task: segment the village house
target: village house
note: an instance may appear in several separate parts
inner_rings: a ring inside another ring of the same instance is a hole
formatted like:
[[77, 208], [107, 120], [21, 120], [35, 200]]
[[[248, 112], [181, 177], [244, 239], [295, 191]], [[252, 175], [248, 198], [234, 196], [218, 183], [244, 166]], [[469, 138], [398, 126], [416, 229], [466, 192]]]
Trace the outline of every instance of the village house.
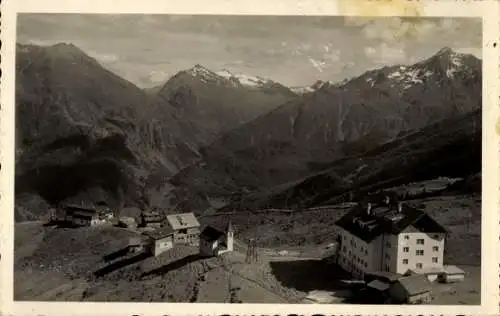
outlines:
[[143, 235], [147, 236], [148, 238], [145, 243], [144, 248], [146, 252], [154, 256], [157, 256], [166, 251], [174, 247], [174, 231], [170, 227], [166, 226], [156, 230], [148, 232], [144, 232]]
[[167, 222], [170, 227], [174, 232], [174, 244], [186, 244], [195, 246], [199, 245], [200, 224], [194, 214], [195, 213], [182, 213], [178, 214], [172, 214], [166, 216]]
[[229, 221], [225, 229], [223, 230], [216, 228], [212, 226], [206, 226], [200, 234], [199, 251], [200, 256], [208, 257], [212, 256], [216, 256], [220, 255], [224, 253], [233, 251], [234, 233], [232, 225], [230, 221]]
[[140, 219], [140, 225], [141, 227], [145, 227], [160, 228], [161, 227], [164, 220], [164, 216], [157, 211], [143, 211], [145, 212], [141, 212]]
[[[106, 223], [113, 219], [113, 212], [107, 207], [103, 206], [81, 205], [64, 205], [63, 207], [64, 221], [71, 223], [76, 226], [94, 226]], [[62, 213], [59, 213], [61, 217], [62, 220]]]
[[430, 269], [443, 269], [443, 254], [447, 230], [425, 212], [391, 200], [391, 196], [383, 196], [378, 198], [373, 198], [357, 205], [337, 221], [336, 225], [339, 230], [339, 251], [337, 257], [337, 263], [344, 269], [351, 273], [356, 278], [363, 278], [367, 272], [382, 271], [403, 274], [410, 270], [421, 274]]
[[128, 251], [132, 253], [136, 253], [140, 252], [144, 250], [144, 246], [147, 241], [143, 240], [145, 239], [138, 236], [136, 237], [132, 237], [129, 239], [128, 250]]
[[397, 279], [395, 283], [390, 286], [389, 290], [389, 295], [395, 303], [420, 304], [425, 304], [431, 302], [431, 284], [425, 275], [419, 274], [414, 274]]

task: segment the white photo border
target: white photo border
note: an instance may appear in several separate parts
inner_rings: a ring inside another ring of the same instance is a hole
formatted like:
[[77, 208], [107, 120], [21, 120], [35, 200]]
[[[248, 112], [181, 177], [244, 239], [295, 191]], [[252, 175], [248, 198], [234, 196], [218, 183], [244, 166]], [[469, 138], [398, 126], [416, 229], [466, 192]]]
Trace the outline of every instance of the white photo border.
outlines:
[[[451, 315], [497, 315], [499, 306], [499, 218], [499, 143], [500, 133], [498, 85], [499, 71], [499, 2], [495, 0], [349, 0], [350, 6], [362, 8], [366, 4], [379, 3], [381, 9], [376, 12], [366, 12], [366, 15], [389, 16], [413, 15], [412, 11], [391, 8], [412, 3], [423, 9], [422, 17], [478, 17], [483, 19], [483, 69], [483, 125], [482, 216], [481, 305], [476, 306], [434, 305], [365, 305], [267, 304], [141, 303], [93, 303], [13, 302], [14, 176], [15, 64], [16, 22], [17, 13], [125, 13], [244, 15], [363, 15], [364, 10], [341, 11], [339, 5], [347, 0], [209, 0], [186, 0], [182, 1], [160, 0], [133, 1], [129, 0], [18, 0], [1, 2], [1, 69], [3, 75], [1, 79], [0, 136], [0, 208], [2, 212], [0, 230], [0, 313], [7, 315], [174, 315], [263, 315], [312, 314], [335, 315], [391, 315], [396, 314], [413, 315], [417, 314], [426, 315], [434, 314]], [[391, 7], [385, 6], [389, 2]]]

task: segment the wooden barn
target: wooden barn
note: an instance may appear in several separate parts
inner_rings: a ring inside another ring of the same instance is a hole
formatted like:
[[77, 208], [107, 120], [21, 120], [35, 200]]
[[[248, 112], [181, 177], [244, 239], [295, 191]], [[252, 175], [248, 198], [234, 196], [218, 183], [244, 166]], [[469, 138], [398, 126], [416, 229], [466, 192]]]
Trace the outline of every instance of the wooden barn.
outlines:
[[174, 232], [174, 244], [186, 244], [196, 246], [200, 245], [199, 244], [200, 224], [195, 216], [192, 212], [190, 213], [184, 213], [167, 215], [166, 217], [168, 225]]
[[419, 274], [415, 274], [408, 276], [399, 278], [394, 284], [392, 284], [389, 290], [389, 294], [395, 302], [413, 304], [423, 304], [430, 303], [431, 299], [431, 283], [425, 275]]
[[160, 228], [150, 232], [142, 233], [149, 238], [148, 239], [145, 244], [145, 250], [153, 256], [157, 256], [166, 251], [174, 247], [174, 232], [171, 228], [167, 226], [167, 227]]

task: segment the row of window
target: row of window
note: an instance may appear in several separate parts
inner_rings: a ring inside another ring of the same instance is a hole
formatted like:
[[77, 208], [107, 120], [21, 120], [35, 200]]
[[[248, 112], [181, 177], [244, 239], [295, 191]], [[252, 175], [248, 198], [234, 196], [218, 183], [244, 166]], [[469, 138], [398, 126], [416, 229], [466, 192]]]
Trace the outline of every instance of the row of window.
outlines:
[[[361, 252], [365, 254], [366, 255], [368, 255], [368, 250], [366, 249], [361, 249]], [[342, 250], [345, 254], [347, 251], [347, 247], [345, 246], [343, 246]], [[352, 252], [350, 250], [349, 252], [349, 256], [350, 256]]]
[[[421, 256], [424, 255], [424, 250], [420, 249], [417, 249], [415, 253], [416, 253], [417, 256]], [[408, 253], [409, 253], [410, 249], [409, 247], [403, 247], [403, 252]], [[439, 249], [439, 247], [437, 246], [433, 246], [433, 252], [437, 252]]]
[[[363, 265], [366, 269], [368, 266], [367, 262], [359, 258], [355, 258], [353, 262], [357, 262], [361, 264], [362, 267]], [[351, 263], [351, 261], [347, 260], [347, 258], [346, 257], [342, 257], [342, 262], [343, 260], [344, 264]], [[355, 266], [354, 269], [357, 269]]]
[[[432, 262], [434, 263], [438, 263], [438, 257], [432, 257]], [[408, 265], [408, 259], [402, 259], [402, 263], [406, 265], [407, 263]], [[419, 264], [420, 263], [417, 263], [417, 268]]]
[[[424, 239], [417, 239], [417, 244], [424, 244]], [[407, 240], [411, 239], [410, 238], [410, 236], [408, 235], [404, 235], [404, 239]], [[433, 237], [434, 239], [438, 239], [440, 236], [437, 234], [436, 233]]]

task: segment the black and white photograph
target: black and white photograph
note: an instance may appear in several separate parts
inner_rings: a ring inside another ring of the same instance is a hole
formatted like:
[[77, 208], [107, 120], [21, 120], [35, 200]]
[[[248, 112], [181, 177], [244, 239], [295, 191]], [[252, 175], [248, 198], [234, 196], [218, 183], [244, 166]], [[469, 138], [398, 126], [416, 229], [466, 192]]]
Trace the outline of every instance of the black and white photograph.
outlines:
[[15, 56], [15, 138], [13, 296], [15, 302], [71, 302], [204, 303], [456, 305], [482, 305], [482, 290], [482, 232], [483, 91], [483, 22], [480, 17], [386, 16], [381, 17], [282, 15], [36, 13], [17, 13]]

